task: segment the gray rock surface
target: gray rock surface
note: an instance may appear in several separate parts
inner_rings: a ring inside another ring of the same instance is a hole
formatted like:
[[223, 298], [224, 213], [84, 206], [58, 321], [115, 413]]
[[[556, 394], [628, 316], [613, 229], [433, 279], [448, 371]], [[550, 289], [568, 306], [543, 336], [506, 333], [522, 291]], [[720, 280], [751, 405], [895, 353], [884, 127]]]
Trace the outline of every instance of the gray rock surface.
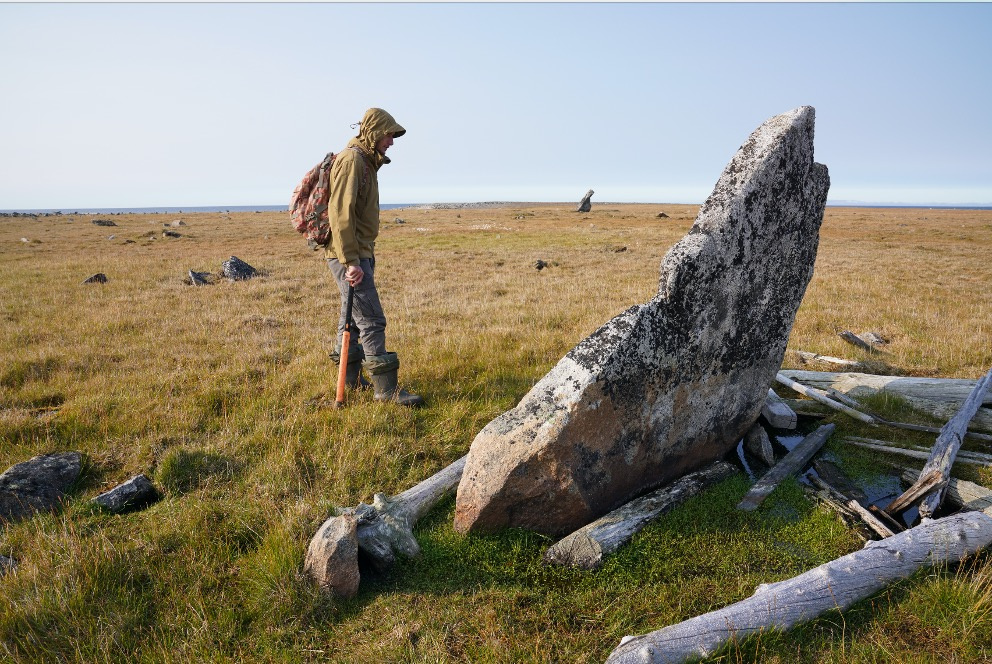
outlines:
[[92, 499], [92, 501], [113, 513], [120, 513], [129, 509], [141, 507], [155, 501], [158, 497], [158, 493], [148, 478], [143, 474], [139, 474], [126, 482]]
[[222, 262], [222, 272], [225, 277], [234, 281], [251, 279], [258, 274], [256, 269], [242, 260], [235, 256], [231, 256], [229, 260]]
[[9, 572], [15, 572], [17, 567], [17, 563], [15, 560], [2, 555], [0, 555], [0, 577], [2, 577]]
[[85, 279], [82, 283], [85, 284], [97, 283], [104, 284], [108, 282], [107, 276], [103, 273], [97, 273]]
[[93, 219], [92, 224], [100, 226], [109, 227], [113, 227], [118, 225], [114, 221], [106, 219]]
[[595, 193], [591, 188], [581, 200], [578, 207], [575, 211], [584, 213], [591, 211], [591, 198]]
[[304, 573], [316, 582], [319, 587], [339, 598], [352, 598], [357, 594], [360, 581], [360, 571], [358, 561], [357, 519], [349, 514], [343, 514], [326, 521], [311, 540], [304, 561]]
[[658, 294], [648, 303], [631, 307], [578, 344], [512, 409], [486, 425], [472, 443], [456, 498], [455, 529], [462, 532], [521, 527], [556, 536], [571, 532], [638, 495], [710, 463], [732, 450], [757, 418], [782, 359], [794, 318], [812, 273], [829, 182], [827, 167], [813, 162], [814, 108], [802, 107], [767, 120], [743, 144], [723, 172], [689, 232], [663, 259]]
[[41, 455], [13, 466], [0, 475], [0, 522], [13, 522], [29, 516], [38, 511], [53, 510], [58, 507], [62, 498], [79, 476], [81, 471], [82, 456], [77, 451], [57, 454]]

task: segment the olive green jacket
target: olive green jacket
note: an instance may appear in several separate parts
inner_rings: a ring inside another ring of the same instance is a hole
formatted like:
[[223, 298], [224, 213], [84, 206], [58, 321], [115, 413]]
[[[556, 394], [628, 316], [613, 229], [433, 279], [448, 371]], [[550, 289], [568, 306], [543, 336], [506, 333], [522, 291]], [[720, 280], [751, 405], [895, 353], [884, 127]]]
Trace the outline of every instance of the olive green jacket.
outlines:
[[375, 144], [388, 133], [392, 132], [395, 139], [406, 132], [384, 109], [372, 108], [367, 111], [361, 123], [358, 136], [350, 140], [346, 148], [336, 155], [330, 174], [330, 197], [328, 205], [328, 215], [331, 228], [331, 240], [325, 249], [325, 258], [336, 258], [343, 264], [349, 266], [358, 265], [360, 260], [373, 257], [374, 244], [379, 232], [379, 195], [377, 173], [381, 166], [390, 162], [389, 158], [375, 151]]

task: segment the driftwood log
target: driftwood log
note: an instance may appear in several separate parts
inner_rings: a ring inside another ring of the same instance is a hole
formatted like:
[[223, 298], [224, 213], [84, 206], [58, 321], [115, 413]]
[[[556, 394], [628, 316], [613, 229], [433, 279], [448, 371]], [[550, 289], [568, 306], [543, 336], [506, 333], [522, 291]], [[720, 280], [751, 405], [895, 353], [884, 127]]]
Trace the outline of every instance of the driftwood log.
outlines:
[[823, 445], [835, 429], [835, 424], [825, 424], [807, 436], [761, 478], [755, 483], [737, 506], [739, 510], [754, 511], [783, 480], [801, 470], [804, 466]]
[[375, 494], [372, 505], [361, 504], [354, 508], [347, 508], [324, 522], [310, 542], [304, 560], [304, 572], [324, 590], [341, 598], [349, 598], [357, 594], [360, 576], [358, 561], [360, 551], [377, 571], [384, 571], [395, 562], [397, 553], [411, 558], [420, 554], [420, 548], [412, 532], [414, 525], [442, 498], [456, 487], [464, 469], [466, 457], [462, 457], [438, 473], [396, 496], [389, 497], [384, 494]]
[[812, 388], [802, 384], [780, 372], [776, 376], [776, 381], [818, 402], [849, 415], [853, 418], [871, 425], [875, 425], [879, 424], [878, 420], [874, 417], [861, 412], [830, 397], [822, 390], [816, 388]]
[[[913, 407], [946, 422], [958, 411], [976, 384], [976, 380], [964, 379], [901, 377], [849, 372], [820, 372], [782, 369], [779, 373], [802, 384], [825, 390], [831, 388], [850, 396], [859, 398], [883, 391], [902, 397]], [[992, 432], [992, 408], [980, 407], [972, 421], [972, 427]], [[992, 397], [986, 395], [982, 406], [992, 405]]]
[[[966, 510], [981, 511], [990, 510], [992, 506], [992, 491], [973, 482], [951, 478], [948, 484], [946, 499], [956, 506]], [[904, 482], [911, 485], [917, 481], [920, 475], [919, 471], [908, 469], [903, 472], [901, 477]]]
[[820, 566], [791, 579], [759, 586], [751, 597], [726, 607], [644, 635], [625, 638], [607, 659], [608, 664], [675, 663], [712, 654], [728, 643], [767, 630], [786, 630], [833, 610], [844, 610], [899, 580], [907, 578], [923, 567], [958, 562], [992, 544], [992, 516], [984, 512], [967, 512], [927, 522], [877, 542], [871, 542], [862, 549]]
[[875, 346], [861, 337], [848, 330], [844, 330], [837, 333], [843, 340], [868, 353], [874, 354], [880, 352]]
[[804, 362], [820, 362], [847, 367], [850, 369], [855, 369], [862, 366], [862, 363], [854, 360], [843, 359], [800, 350], [792, 350], [791, 352], [798, 356]]
[[604, 558], [615, 551], [651, 521], [675, 507], [705, 488], [734, 474], [738, 470], [731, 464], [721, 460], [701, 470], [689, 474], [664, 487], [632, 501], [565, 537], [549, 548], [543, 558], [546, 563], [590, 569], [595, 569], [602, 565]]
[[837, 502], [850, 514], [859, 519], [883, 539], [893, 535], [894, 531], [857, 501], [842, 493], [821, 478], [814, 475], [807, 475], [810, 482], [828, 494], [831, 500]]
[[[959, 410], [943, 428], [934, 445], [930, 456], [922, 470], [920, 479], [894, 502], [899, 503], [908, 495], [915, 491], [935, 473], [939, 474], [941, 478], [934, 488], [927, 492], [920, 505], [920, 515], [924, 518], [932, 517], [940, 506], [951, 474], [951, 468], [964, 438], [969, 423], [985, 399], [992, 380], [992, 368], [988, 373], [977, 382]], [[891, 506], [888, 513], [893, 513]]]
[[780, 397], [773, 390], [769, 388], [767, 396], [761, 412], [762, 416], [768, 424], [774, 428], [791, 430], [796, 428], [798, 420], [796, 412]]
[[[930, 457], [931, 449], [913, 445], [907, 445], [899, 446], [893, 442], [852, 436], [839, 438], [843, 443], [875, 451], [926, 460]], [[955, 462], [984, 466], [992, 465], [992, 455], [974, 452], [958, 450]]]

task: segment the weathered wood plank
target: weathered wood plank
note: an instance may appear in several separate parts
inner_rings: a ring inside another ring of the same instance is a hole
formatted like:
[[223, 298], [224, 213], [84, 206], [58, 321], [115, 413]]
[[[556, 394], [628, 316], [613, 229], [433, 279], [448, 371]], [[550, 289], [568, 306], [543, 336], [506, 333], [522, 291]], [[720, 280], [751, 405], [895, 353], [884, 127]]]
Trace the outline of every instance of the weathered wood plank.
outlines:
[[608, 658], [607, 664], [628, 664], [675, 663], [712, 654], [732, 639], [739, 640], [766, 630], [786, 630], [834, 609], [844, 610], [895, 582], [909, 577], [922, 567], [953, 563], [978, 552], [992, 543], [992, 517], [983, 512], [968, 512], [930, 521], [877, 542], [871, 542], [862, 549], [820, 566], [791, 579], [759, 586], [752, 596], [723, 608], [641, 636], [625, 638]]
[[753, 511], [770, 495], [780, 482], [801, 469], [823, 445], [835, 429], [835, 424], [827, 424], [821, 426], [815, 431], [807, 436], [792, 450], [755, 483], [737, 506], [740, 510]]
[[[992, 384], [992, 368], [988, 373], [976, 383], [973, 389], [958, 411], [943, 428], [935, 443], [930, 457], [922, 469], [920, 479], [895, 502], [901, 504], [902, 499], [917, 490], [927, 479], [929, 475], [936, 472], [940, 474], [940, 480], [933, 490], [925, 494], [920, 505], [920, 515], [924, 518], [932, 517], [939, 507], [944, 495], [951, 472], [951, 468], [962, 442], [969, 423], [986, 397], [989, 385]], [[894, 513], [890, 507], [889, 514]]]
[[820, 354], [799, 350], [791, 351], [798, 356], [803, 362], [820, 362], [842, 366], [854, 369], [862, 366], [862, 363], [858, 361], [821, 355]]
[[820, 477], [812, 475], [808, 475], [809, 481], [816, 486], [828, 492], [831, 497], [864, 522], [870, 529], [883, 538], [891, 537], [894, 533], [887, 525], [883, 523], [874, 515], [866, 509], [858, 502], [842, 493]]
[[[992, 510], [992, 490], [978, 484], [969, 481], [951, 478], [948, 484], [946, 499], [951, 501], [955, 505], [964, 509], [981, 511]], [[912, 469], [906, 469], [901, 476], [904, 481], [912, 485], [918, 480], [920, 472]]]
[[774, 428], [791, 430], [796, 428], [798, 420], [797, 415], [790, 406], [769, 387], [767, 396], [761, 412], [762, 416], [768, 424]]
[[[898, 444], [887, 441], [851, 436], [838, 439], [843, 443], [876, 451], [925, 460], [930, 458], [930, 449], [914, 445]], [[992, 465], [992, 455], [968, 451], [958, 451], [956, 462], [983, 466]]]
[[830, 398], [819, 389], [809, 387], [791, 379], [782, 372], [779, 372], [776, 376], [777, 381], [795, 391], [817, 401], [834, 409], [843, 412], [860, 421], [873, 425], [877, 425], [878, 421], [873, 417], [861, 412]]
[[563, 538], [548, 549], [543, 559], [546, 563], [590, 569], [599, 568], [607, 556], [615, 551], [651, 521], [713, 484], [727, 478], [737, 472], [737, 468], [728, 462], [720, 461], [704, 469], [687, 475], [669, 485], [630, 502]]
[[888, 505], [885, 511], [891, 515], [896, 515], [904, 511], [913, 505], [922, 498], [939, 486], [944, 481], [944, 475], [940, 470], [932, 469], [920, 477], [918, 481]]
[[[782, 369], [780, 374], [806, 385], [821, 389], [831, 388], [856, 398], [875, 394], [883, 390], [902, 397], [914, 408], [940, 419], [945, 422], [957, 412], [976, 384], [975, 380], [963, 379], [886, 376], [853, 372], [825, 372]], [[971, 427], [992, 432], [992, 408], [981, 407], [971, 422]], [[983, 406], [992, 406], [992, 394], [983, 399]]]

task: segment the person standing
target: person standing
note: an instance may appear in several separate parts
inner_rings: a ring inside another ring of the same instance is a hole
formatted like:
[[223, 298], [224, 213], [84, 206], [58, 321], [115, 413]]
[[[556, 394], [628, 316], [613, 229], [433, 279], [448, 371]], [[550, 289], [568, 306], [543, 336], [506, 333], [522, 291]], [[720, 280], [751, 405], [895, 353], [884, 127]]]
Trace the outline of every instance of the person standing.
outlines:
[[331, 229], [331, 240], [325, 248], [325, 257], [339, 287], [342, 303], [335, 350], [331, 355], [339, 364], [349, 286], [354, 286], [353, 321], [360, 335], [352, 335], [349, 349], [346, 379], [349, 387], [368, 387], [361, 374], [363, 367], [371, 378], [375, 400], [395, 402], [408, 407], [423, 404], [422, 398], [399, 387], [397, 376], [400, 361], [397, 354], [386, 350], [385, 330], [386, 320], [375, 283], [376, 262], [374, 248], [380, 225], [379, 192], [377, 175], [379, 168], [391, 162], [385, 153], [406, 131], [390, 114], [379, 108], [371, 108], [366, 111], [359, 127], [359, 132], [335, 158], [330, 175], [330, 199], [328, 205], [328, 217]]

